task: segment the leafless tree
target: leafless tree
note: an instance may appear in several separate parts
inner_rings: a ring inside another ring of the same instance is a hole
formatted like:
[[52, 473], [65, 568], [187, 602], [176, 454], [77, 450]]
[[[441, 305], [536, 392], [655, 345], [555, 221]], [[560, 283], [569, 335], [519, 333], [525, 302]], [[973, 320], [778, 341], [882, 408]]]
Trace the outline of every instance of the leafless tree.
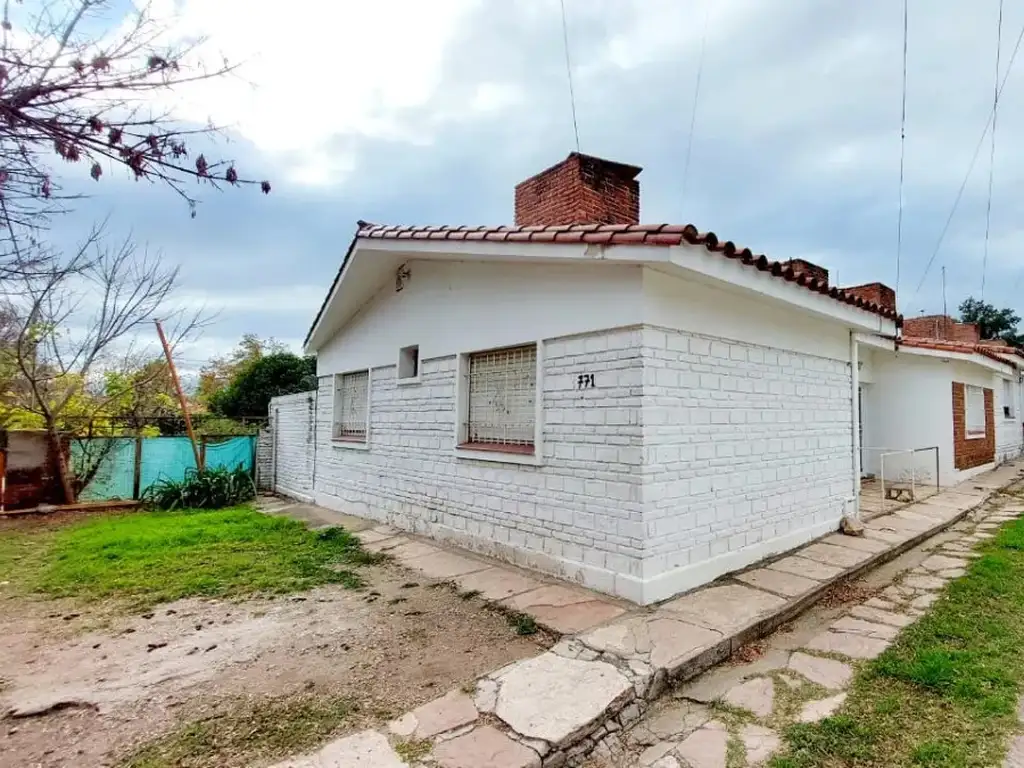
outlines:
[[27, 254], [22, 229], [35, 230], [48, 216], [67, 209], [74, 197], [60, 193], [55, 165], [71, 163], [98, 182], [107, 170], [122, 168], [133, 178], [168, 185], [184, 198], [194, 215], [197, 199], [188, 182], [232, 185], [255, 184], [269, 194], [270, 182], [242, 178], [232, 161], [190, 155], [189, 141], [216, 133], [217, 127], [184, 125], [158, 106], [155, 98], [201, 80], [225, 76], [233, 71], [229, 62], [207, 69], [195, 56], [203, 39], [180, 44], [168, 40], [168, 30], [147, 3], [125, 18], [122, 4], [109, 0], [39, 0], [24, 5], [20, 0], [0, 0], [0, 232], [0, 275], [38, 267]]
[[[173, 307], [172, 295], [178, 281], [178, 269], [164, 266], [158, 256], [139, 251], [131, 241], [109, 247], [101, 231], [95, 231], [76, 252], [65, 259], [53, 259], [48, 270], [27, 272], [18, 279], [16, 289], [1, 300], [0, 313], [14, 320], [16, 333], [13, 349], [7, 351], [14, 363], [20, 399], [12, 395], [4, 405], [23, 409], [38, 416], [51, 442], [67, 503], [75, 500], [77, 491], [74, 475], [61, 448], [62, 433], [70, 417], [89, 417], [83, 410], [104, 411], [108, 404], [93, 383], [106, 372], [138, 370], [139, 359], [153, 359], [155, 347], [139, 340], [153, 336], [151, 323], [161, 316], [172, 345], [194, 334], [205, 322], [202, 312], [189, 312]], [[130, 386], [146, 386], [148, 378], [135, 376]], [[150, 376], [160, 376], [164, 369], [154, 366]], [[106, 393], [111, 399], [124, 393]]]

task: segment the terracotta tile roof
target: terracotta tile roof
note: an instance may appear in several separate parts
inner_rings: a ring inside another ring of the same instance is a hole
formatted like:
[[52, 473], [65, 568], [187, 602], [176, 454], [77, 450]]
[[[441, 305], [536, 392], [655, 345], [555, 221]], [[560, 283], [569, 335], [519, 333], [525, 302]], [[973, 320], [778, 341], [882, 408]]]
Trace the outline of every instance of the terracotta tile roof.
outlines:
[[446, 226], [386, 226], [360, 221], [356, 239], [513, 242], [534, 243], [670, 246], [685, 244], [704, 246], [708, 251], [738, 261], [742, 264], [856, 307], [895, 321], [899, 326], [903, 319], [897, 312], [838, 287], [830, 286], [826, 280], [818, 280], [786, 263], [769, 260], [764, 254], [758, 255], [729, 241], [722, 241], [712, 232], [700, 232], [693, 225], [651, 224], [587, 224], [519, 227], [511, 226], [452, 227]]
[[994, 344], [990, 341], [982, 343], [975, 343], [952, 341], [930, 338], [904, 337], [896, 341], [898, 346], [904, 346], [965, 354], [979, 354], [1002, 363], [1024, 368], [1024, 360], [1014, 363], [999, 355], [1013, 355], [1024, 359], [1024, 353], [1017, 349], [1008, 345]]

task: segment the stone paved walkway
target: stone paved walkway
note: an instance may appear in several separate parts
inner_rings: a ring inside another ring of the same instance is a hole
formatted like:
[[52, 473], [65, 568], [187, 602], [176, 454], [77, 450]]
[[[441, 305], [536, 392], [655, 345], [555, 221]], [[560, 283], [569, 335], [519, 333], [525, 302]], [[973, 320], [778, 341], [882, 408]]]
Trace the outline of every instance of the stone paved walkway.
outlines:
[[[450, 768], [518, 768], [585, 764], [593, 752], [594, 765], [723, 768], [730, 753], [744, 753], [748, 765], [757, 765], [777, 749], [781, 718], [817, 721], [841, 706], [854, 663], [880, 654], [904, 626], [924, 612], [947, 581], [962, 574], [975, 543], [992, 535], [991, 528], [1021, 512], [1010, 508], [971, 523], [957, 522], [1001, 487], [1019, 479], [1024, 463], [1005, 467], [919, 503], [868, 522], [863, 539], [833, 535], [726, 580], [647, 609], [627, 610], [615, 601], [572, 587], [548, 583], [481, 558], [440, 548], [384, 527], [363, 527], [359, 534], [367, 546], [391, 553], [403, 565], [504, 602], [507, 607], [533, 614], [550, 627], [569, 635], [543, 655], [515, 663], [481, 678], [473, 691], [453, 691], [391, 723], [386, 730], [361, 732], [330, 743], [318, 753], [279, 764], [276, 768], [388, 768], [405, 765]], [[806, 610], [832, 586], [887, 561], [955, 523], [956, 536], [882, 593], [808, 638], [803, 646], [759, 660], [748, 668], [723, 667], [731, 684], [722, 687], [714, 676], [696, 681], [684, 700], [660, 699], [670, 686], [695, 677]], [[503, 569], [520, 580], [507, 587]], [[746, 710], [742, 724], [729, 713]], [[423, 754], [403, 762], [402, 755]]]
[[[894, 575], [876, 597], [843, 606], [835, 615], [828, 615], [824, 624], [796, 622], [789, 635], [783, 633], [758, 646], [759, 657], [747, 663], [722, 665], [682, 685], [656, 703], [635, 725], [605, 736], [581, 765], [592, 768], [719, 768], [763, 765], [782, 745], [780, 734], [793, 722], [816, 722], [836, 712], [846, 700], [846, 690], [858, 665], [879, 655], [901, 632], [925, 613], [949, 580], [963, 575], [977, 543], [1004, 523], [1024, 515], [1024, 506], [1003, 496], [954, 525], [950, 532], [923, 544], [915, 553], [915, 565]], [[1024, 768], [1024, 735], [1011, 743], [1004, 768]]]

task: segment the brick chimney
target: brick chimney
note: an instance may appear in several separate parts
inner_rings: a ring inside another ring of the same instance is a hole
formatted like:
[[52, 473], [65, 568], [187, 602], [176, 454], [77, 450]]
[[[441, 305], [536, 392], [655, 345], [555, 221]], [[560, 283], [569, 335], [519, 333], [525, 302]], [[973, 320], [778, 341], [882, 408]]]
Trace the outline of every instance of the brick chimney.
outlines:
[[642, 168], [573, 152], [563, 161], [519, 183], [515, 189], [515, 225], [520, 226], [541, 226], [571, 224], [639, 224], [639, 183], [636, 179]]
[[792, 259], [783, 263], [782, 266], [791, 268], [796, 275], [805, 274], [810, 278], [823, 282], [827, 285], [829, 278], [829, 273], [827, 269], [811, 262], [801, 259]]
[[884, 308], [895, 312], [897, 308], [896, 305], [896, 298], [894, 290], [886, 285], [879, 282], [872, 283], [848, 287], [841, 289], [846, 293], [854, 295], [864, 300], [872, 302]]

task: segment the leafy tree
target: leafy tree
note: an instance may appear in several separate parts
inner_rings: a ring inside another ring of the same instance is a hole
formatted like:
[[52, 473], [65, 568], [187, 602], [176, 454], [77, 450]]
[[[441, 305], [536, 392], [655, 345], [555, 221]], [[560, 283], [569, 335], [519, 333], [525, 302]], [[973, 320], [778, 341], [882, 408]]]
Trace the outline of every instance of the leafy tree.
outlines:
[[228, 355], [211, 359], [208, 364], [201, 369], [197, 393], [198, 402], [209, 405], [215, 394], [228, 387], [235, 378], [246, 368], [265, 356], [289, 352], [287, 347], [273, 338], [261, 339], [255, 334], [250, 333], [243, 335], [235, 350]]
[[150, 330], [154, 317], [163, 317], [172, 346], [202, 327], [202, 316], [173, 311], [167, 306], [177, 283], [177, 270], [162, 265], [159, 258], [138, 254], [130, 241], [109, 249], [95, 233], [79, 251], [64, 262], [53, 262], [47, 270], [25, 272], [4, 286], [2, 311], [12, 324], [13, 345], [4, 351], [15, 367], [16, 376], [1, 405], [20, 417], [31, 415], [47, 433], [67, 503], [73, 503], [80, 487], [61, 447], [69, 427], [85, 425], [89, 434], [114, 434], [113, 408], [129, 406], [138, 399], [138, 389], [157, 380], [162, 370], [155, 366], [138, 373], [135, 347], [137, 336]]
[[289, 352], [280, 352], [264, 356], [241, 369], [228, 386], [215, 394], [209, 403], [212, 413], [235, 419], [254, 416], [263, 416], [267, 415], [270, 399], [276, 396], [312, 390], [316, 387], [316, 362], [314, 357], [300, 357]]
[[994, 305], [968, 296], [959, 307], [962, 322], [969, 323], [974, 323], [978, 325], [982, 339], [1000, 339], [1013, 346], [1024, 347], [1024, 336], [1017, 333], [1017, 327], [1020, 322], [1020, 318], [1011, 308], [996, 309]]
[[180, 407], [166, 362], [159, 358], [147, 362], [136, 368], [127, 368], [123, 370], [107, 370], [103, 372], [103, 388], [102, 395], [106, 401], [106, 407], [117, 426], [130, 433], [160, 434], [153, 421], [165, 417], [177, 417], [181, 415]]

